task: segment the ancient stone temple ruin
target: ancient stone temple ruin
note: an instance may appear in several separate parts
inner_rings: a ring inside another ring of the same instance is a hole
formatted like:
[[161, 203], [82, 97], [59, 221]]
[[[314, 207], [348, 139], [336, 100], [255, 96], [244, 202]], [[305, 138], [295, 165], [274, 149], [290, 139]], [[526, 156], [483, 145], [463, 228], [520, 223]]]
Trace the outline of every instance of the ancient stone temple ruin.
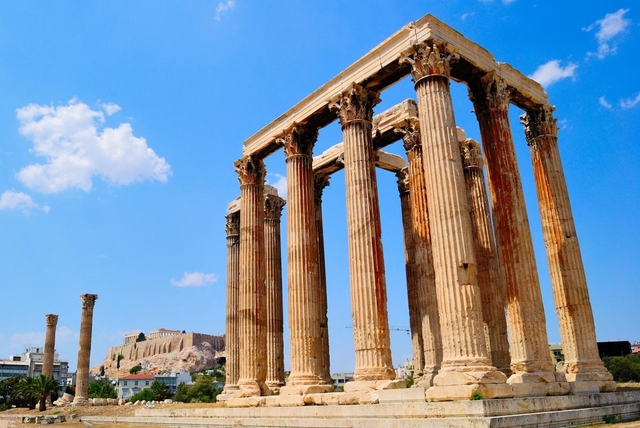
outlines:
[[[231, 203], [227, 219], [227, 382], [224, 395], [229, 406], [367, 403], [402, 401], [434, 402], [490, 398], [508, 398], [595, 394], [613, 391], [617, 387], [598, 356], [595, 328], [577, 236], [558, 149], [556, 117], [542, 87], [506, 63], [496, 62], [491, 54], [429, 14], [407, 25], [244, 142], [242, 156], [235, 164], [240, 183], [240, 198]], [[349, 272], [355, 354], [354, 381], [346, 384], [343, 393], [333, 392], [329, 371], [327, 299], [323, 234], [322, 193], [332, 173], [344, 168], [348, 230]], [[394, 379], [391, 357], [376, 167], [397, 174], [405, 243], [408, 302], [416, 385], [403, 393], [405, 381]], [[557, 371], [550, 358], [543, 305], [530, 229], [508, 113], [512, 104], [525, 111], [520, 121], [529, 146], [565, 362]], [[287, 260], [280, 260], [280, 215], [286, 202], [265, 184], [265, 157], [283, 148], [287, 174]], [[466, 84], [479, 123], [481, 143], [468, 138], [456, 126], [450, 81]], [[397, 81], [411, 77], [416, 93], [406, 94], [409, 99], [382, 113], [374, 112], [383, 91]], [[320, 129], [337, 120], [343, 131], [343, 142], [315, 157], [313, 150]], [[289, 325], [290, 375], [283, 379], [283, 319]], [[288, 315], [282, 313], [282, 263], [287, 275]], [[406, 158], [384, 152], [383, 147], [398, 142], [404, 145]]]

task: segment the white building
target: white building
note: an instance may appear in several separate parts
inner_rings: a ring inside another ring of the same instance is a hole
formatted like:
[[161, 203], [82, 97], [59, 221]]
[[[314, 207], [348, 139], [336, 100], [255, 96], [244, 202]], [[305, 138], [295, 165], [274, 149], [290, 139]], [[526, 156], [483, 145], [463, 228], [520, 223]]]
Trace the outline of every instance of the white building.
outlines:
[[[44, 356], [44, 347], [28, 347], [23, 354], [13, 355], [7, 360], [0, 360], [0, 380], [21, 375], [23, 376], [36, 377], [42, 374], [42, 368]], [[60, 361], [58, 353], [54, 353], [53, 372], [53, 376], [54, 380], [58, 381], [61, 386], [65, 386], [69, 377], [68, 366], [68, 361]]]

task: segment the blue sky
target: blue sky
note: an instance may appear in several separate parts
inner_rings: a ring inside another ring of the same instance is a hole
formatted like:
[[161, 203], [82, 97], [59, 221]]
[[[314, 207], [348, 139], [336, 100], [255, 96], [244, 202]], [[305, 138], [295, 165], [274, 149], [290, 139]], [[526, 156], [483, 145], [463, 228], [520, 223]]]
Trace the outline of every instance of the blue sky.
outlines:
[[[407, 23], [431, 13], [512, 66], [543, 83], [557, 111], [560, 147], [591, 294], [598, 339], [640, 341], [638, 299], [640, 160], [634, 143], [640, 134], [640, 87], [636, 71], [640, 32], [637, 5], [631, 1], [585, 1], [577, 8], [568, 2], [511, 0], [475, 1], [353, 1], [217, 0], [213, 1], [9, 2], [0, 11], [0, 324], [0, 359], [22, 351], [25, 345], [43, 345], [46, 313], [59, 313], [57, 349], [75, 370], [82, 293], [97, 293], [91, 365], [97, 365], [127, 332], [149, 331], [161, 327], [214, 334], [224, 333], [226, 264], [225, 215], [228, 203], [240, 194], [232, 162], [241, 156], [242, 142]], [[332, 371], [352, 371], [354, 363], [349, 301], [344, 176], [337, 172], [324, 194]], [[411, 355], [409, 335], [402, 331], [408, 324], [399, 202], [395, 176], [382, 170], [378, 173], [389, 307], [392, 346], [394, 365]], [[518, 116], [523, 112], [511, 109], [511, 121], [535, 245], [550, 343], [560, 342], [553, 303], [528, 150]], [[479, 130], [464, 85], [451, 84], [457, 123], [473, 138], [479, 139]], [[415, 94], [409, 78], [382, 93], [377, 113]], [[267, 182], [286, 189], [283, 153], [269, 156]], [[335, 122], [320, 132], [315, 155], [341, 141], [339, 126]], [[403, 155], [400, 143], [387, 150]], [[285, 249], [286, 207], [282, 224]]]

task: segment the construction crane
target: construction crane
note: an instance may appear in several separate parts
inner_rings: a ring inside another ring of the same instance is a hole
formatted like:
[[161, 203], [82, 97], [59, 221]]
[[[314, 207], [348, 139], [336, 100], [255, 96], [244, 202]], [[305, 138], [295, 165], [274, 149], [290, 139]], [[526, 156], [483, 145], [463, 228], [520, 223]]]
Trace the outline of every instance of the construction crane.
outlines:
[[[389, 330], [398, 331], [403, 331], [407, 333], [408, 334], [410, 334], [411, 329], [407, 327], [397, 326], [391, 326], [390, 325]], [[350, 329], [351, 329], [354, 327], [349, 325], [347, 326], [344, 327]]]

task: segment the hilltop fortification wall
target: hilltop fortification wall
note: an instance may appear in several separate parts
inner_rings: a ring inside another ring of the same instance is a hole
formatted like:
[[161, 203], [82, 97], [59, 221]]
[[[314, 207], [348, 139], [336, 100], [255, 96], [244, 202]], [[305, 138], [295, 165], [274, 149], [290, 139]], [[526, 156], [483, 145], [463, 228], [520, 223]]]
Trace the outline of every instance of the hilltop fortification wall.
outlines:
[[140, 342], [128, 343], [118, 346], [110, 347], [106, 357], [106, 361], [116, 360], [117, 356], [121, 355], [127, 360], [137, 360], [151, 357], [156, 355], [182, 351], [183, 349], [209, 342], [215, 351], [220, 352], [225, 349], [225, 336], [215, 336], [199, 333], [190, 332], [182, 334], [145, 340]]

